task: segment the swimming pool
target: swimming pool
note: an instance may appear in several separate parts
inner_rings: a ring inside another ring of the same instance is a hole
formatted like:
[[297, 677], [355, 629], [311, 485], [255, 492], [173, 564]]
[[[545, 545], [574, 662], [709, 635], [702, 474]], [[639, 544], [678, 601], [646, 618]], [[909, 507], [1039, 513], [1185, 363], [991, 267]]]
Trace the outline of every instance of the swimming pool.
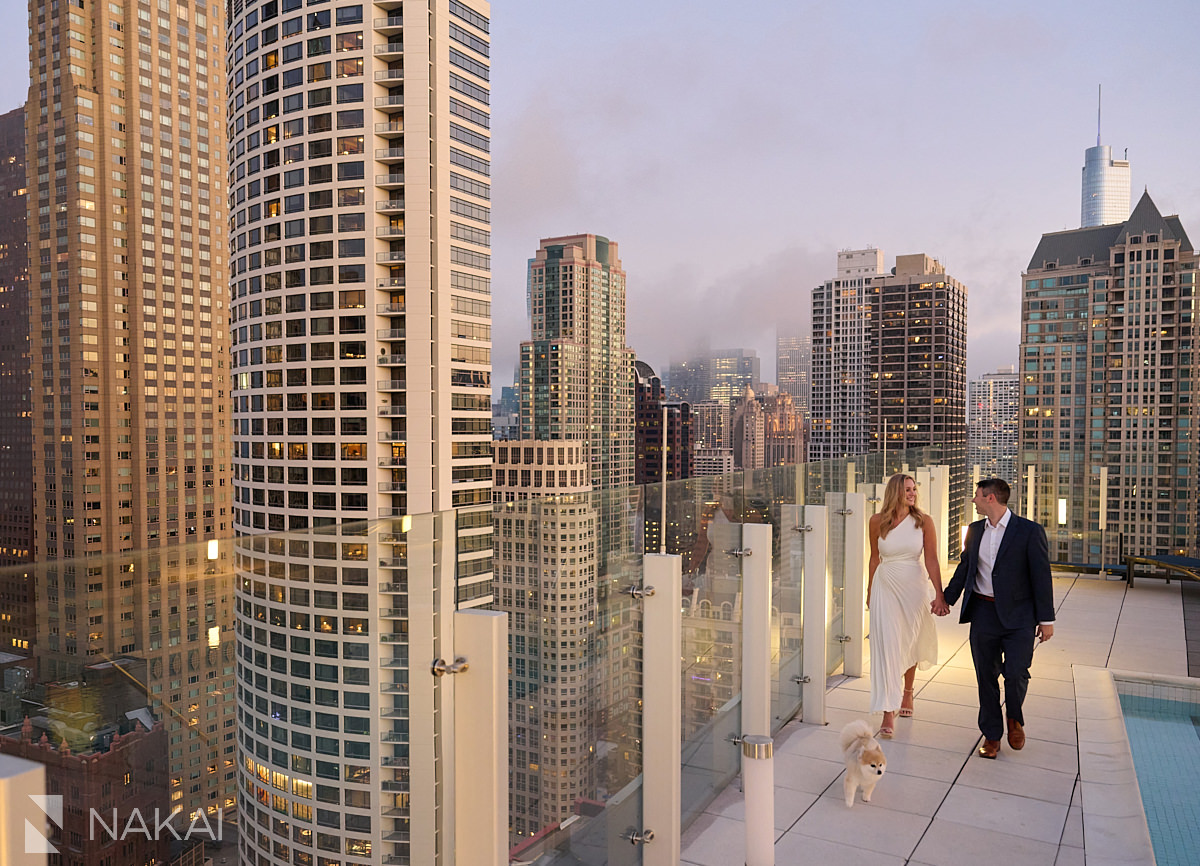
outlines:
[[1159, 866], [1193, 866], [1200, 861], [1200, 796], [1197, 791], [1200, 780], [1200, 689], [1160, 683], [1117, 680], [1116, 685], [1155, 857]]

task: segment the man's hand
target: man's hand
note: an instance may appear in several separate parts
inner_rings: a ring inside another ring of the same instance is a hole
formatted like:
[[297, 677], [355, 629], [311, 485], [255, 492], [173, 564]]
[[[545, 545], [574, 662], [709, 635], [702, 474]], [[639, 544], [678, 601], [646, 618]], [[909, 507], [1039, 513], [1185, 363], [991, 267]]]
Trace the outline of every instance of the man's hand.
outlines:
[[1039, 637], [1042, 641], [1046, 641], [1050, 640], [1054, 632], [1054, 628], [1053, 624], [1040, 624], [1036, 627], [1036, 631]]

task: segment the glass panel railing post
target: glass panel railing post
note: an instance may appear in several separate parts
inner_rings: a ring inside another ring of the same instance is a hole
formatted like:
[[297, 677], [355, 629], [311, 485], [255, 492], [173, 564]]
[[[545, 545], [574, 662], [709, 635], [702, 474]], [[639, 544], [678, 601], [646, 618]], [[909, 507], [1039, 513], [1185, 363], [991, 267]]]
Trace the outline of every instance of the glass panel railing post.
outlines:
[[803, 523], [799, 528], [805, 533], [804, 550], [804, 574], [802, 596], [803, 671], [802, 716], [804, 723], [825, 724], [825, 694], [827, 670], [827, 642], [826, 631], [829, 610], [828, 521], [826, 506], [806, 506], [803, 510]]
[[825, 493], [825, 503], [829, 520], [827, 542], [829, 579], [827, 607], [828, 611], [825, 635], [827, 643], [826, 674], [833, 675], [843, 668], [847, 638], [844, 627], [845, 609], [844, 589], [847, 574], [846, 567], [845, 508], [846, 494], [840, 491]]
[[744, 738], [742, 744], [744, 792], [744, 811], [745, 861], [746, 866], [774, 866], [775, 815], [773, 741], [771, 737], [751, 735]]
[[741, 549], [743, 610], [742, 635], [742, 735], [771, 736], [771, 683], [772, 527], [768, 524], [743, 524]]
[[443, 673], [453, 673], [454, 699], [454, 832], [456, 856], [461, 862], [491, 866], [507, 866], [509, 845], [508, 770], [508, 616], [504, 612], [473, 609], [456, 611], [453, 616], [455, 653], [453, 661], [445, 659]]
[[780, 558], [777, 603], [780, 611], [779, 636], [780, 655], [776, 686], [779, 698], [775, 721], [775, 732], [800, 711], [802, 701], [803, 659], [802, 600], [804, 549], [809, 533], [803, 531], [805, 506], [801, 504], [783, 505], [780, 511]]
[[844, 566], [845, 570], [843, 626], [846, 637], [843, 671], [848, 676], [861, 677], [864, 672], [866, 571], [867, 561], [867, 525], [869, 517], [865, 493], [848, 493], [845, 502], [845, 543]]
[[680, 655], [682, 628], [680, 601], [682, 594], [682, 561], [680, 556], [653, 554], [644, 556], [643, 605], [643, 802], [642, 819], [643, 863], [647, 866], [675, 866], [680, 860], [682, 685]]

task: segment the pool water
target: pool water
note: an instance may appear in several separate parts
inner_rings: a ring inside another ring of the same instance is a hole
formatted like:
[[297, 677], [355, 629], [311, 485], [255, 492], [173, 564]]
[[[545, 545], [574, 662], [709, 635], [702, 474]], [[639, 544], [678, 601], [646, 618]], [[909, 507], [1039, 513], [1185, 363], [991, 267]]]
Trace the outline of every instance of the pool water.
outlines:
[[1200, 862], [1200, 705], [1155, 697], [1119, 694], [1146, 817], [1156, 859], [1159, 866], [1194, 866]]

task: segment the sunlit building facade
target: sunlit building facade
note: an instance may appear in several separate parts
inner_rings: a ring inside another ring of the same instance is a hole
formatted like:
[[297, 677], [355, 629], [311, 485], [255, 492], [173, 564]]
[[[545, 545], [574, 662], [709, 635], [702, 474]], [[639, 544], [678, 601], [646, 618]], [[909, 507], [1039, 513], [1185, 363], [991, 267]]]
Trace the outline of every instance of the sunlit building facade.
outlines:
[[224, 16], [209, 6], [117, 0], [103, 3], [30, 3], [30, 83], [25, 120], [28, 203], [30, 399], [33, 416], [33, 558], [35, 562], [38, 675], [44, 681], [80, 679], [86, 669], [135, 659], [150, 708], [166, 727], [169, 801], [186, 815], [232, 808], [236, 782], [233, 649], [228, 617], [233, 600], [199, 554], [205, 543], [232, 533], [226, 222], [224, 162]]
[[489, 25], [487, 3], [444, 0], [418, 6], [394, 0], [341, 4], [269, 0], [230, 4], [228, 135], [233, 362], [235, 532], [240, 536], [238, 589], [241, 809], [244, 823], [257, 831], [243, 837], [243, 863], [447, 863], [448, 807], [452, 795], [453, 679], [429, 676], [427, 660], [451, 653], [453, 610], [491, 602], [490, 206]]
[[[1023, 275], [1021, 378], [1020, 474], [1023, 489], [1033, 469], [1033, 518], [1047, 526], [1052, 561], [1099, 563], [1102, 543], [1105, 563], [1116, 562], [1119, 544], [1132, 555], [1196, 555], [1196, 459], [1193, 387], [1197, 373], [1195, 306], [1198, 257], [1178, 216], [1163, 216], [1146, 192], [1127, 221], [1043, 235]], [[1100, 497], [1107, 497], [1107, 527], [1101, 540]], [[1108, 488], [1100, 490], [1100, 469], [1107, 468]], [[1020, 508], [1027, 508], [1029, 490], [1025, 489]]]

